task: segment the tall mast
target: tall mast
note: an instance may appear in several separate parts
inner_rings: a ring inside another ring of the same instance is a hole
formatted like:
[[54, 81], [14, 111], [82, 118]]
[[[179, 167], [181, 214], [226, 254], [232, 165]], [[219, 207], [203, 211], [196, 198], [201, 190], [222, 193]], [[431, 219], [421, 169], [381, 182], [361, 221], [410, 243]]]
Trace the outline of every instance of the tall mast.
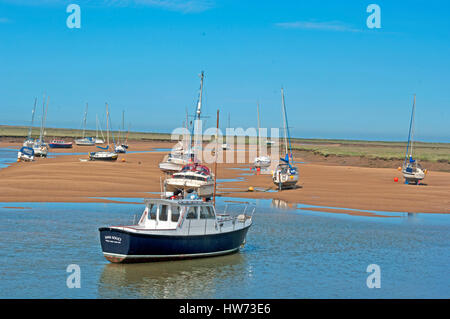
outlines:
[[44, 93], [43, 103], [41, 119], [41, 123], [39, 139], [41, 143], [42, 142], [43, 130], [44, 123], [45, 111], [45, 99], [46, 97]]
[[[285, 133], [286, 155], [287, 153], [289, 157], [292, 161], [292, 154], [291, 150], [292, 150], [288, 122], [287, 114], [285, 106], [284, 96], [284, 92], [282, 87], [281, 91], [282, 95], [282, 100], [284, 119], [284, 123], [285, 127], [284, 129]], [[288, 151], [288, 146], [287, 141], [289, 141], [289, 154]]]
[[257, 123], [258, 127], [257, 134], [257, 140], [259, 155], [261, 155], [261, 149], [260, 151], [261, 146], [260, 135], [260, 121], [259, 106], [259, 102], [257, 102]]
[[32, 116], [31, 125], [29, 129], [28, 138], [29, 139], [31, 139], [32, 129], [34, 123], [34, 119], [35, 113], [37, 102], [37, 98], [35, 98], [34, 107], [33, 106]]
[[[194, 135], [200, 133], [197, 131], [201, 130], [199, 128], [201, 115], [202, 99], [203, 83], [204, 77], [204, 73], [202, 70], [200, 77], [201, 80], [200, 85], [199, 97], [196, 110], [196, 113], [194, 117], [194, 124], [192, 128], [192, 134], [194, 138], [194, 149], [198, 148], [197, 142], [199, 137]], [[192, 146], [192, 141], [191, 144]]]
[[84, 115], [83, 126], [83, 133], [82, 138], [86, 137], [85, 136], [86, 120], [87, 120], [88, 104], [89, 103], [86, 103], [86, 107]]
[[405, 158], [405, 164], [407, 161], [408, 155], [408, 151], [410, 158], [412, 155], [412, 149], [413, 149], [412, 145], [412, 141], [414, 133], [414, 126], [415, 106], [416, 96], [414, 93], [413, 105], [411, 114], [409, 131], [408, 138], [406, 153]]
[[[120, 138], [124, 139], [124, 134], [125, 136], [124, 129], [124, 115], [125, 111], [123, 109], [122, 116], [122, 134], [118, 137], [122, 137]], [[118, 144], [120, 144], [121, 143], [119, 138]], [[122, 145], [124, 142], [125, 141], [122, 141]]]
[[218, 142], [219, 124], [219, 110], [217, 110], [217, 117], [216, 136], [216, 142], [215, 153], [215, 157], [214, 180], [214, 184], [213, 199], [213, 203], [215, 207], [216, 186], [217, 176], [217, 165], [218, 147]]
[[109, 116], [108, 107], [108, 103], [106, 103], [106, 119], [107, 123], [106, 127], [107, 133], [107, 144], [109, 147]]

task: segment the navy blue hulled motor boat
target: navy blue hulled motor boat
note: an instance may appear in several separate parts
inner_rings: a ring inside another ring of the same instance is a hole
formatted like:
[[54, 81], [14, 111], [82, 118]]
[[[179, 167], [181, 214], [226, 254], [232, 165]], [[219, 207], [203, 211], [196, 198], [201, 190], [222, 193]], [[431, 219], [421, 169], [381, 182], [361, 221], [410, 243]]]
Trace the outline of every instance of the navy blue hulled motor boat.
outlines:
[[113, 263], [128, 262], [138, 262], [203, 257], [227, 254], [237, 252], [245, 242], [246, 234], [252, 223], [253, 210], [249, 216], [244, 212], [236, 217], [228, 214], [217, 214], [213, 202], [206, 202], [199, 199], [145, 199], [145, 209], [138, 223], [130, 226], [115, 226], [99, 228], [102, 250], [106, 259]]

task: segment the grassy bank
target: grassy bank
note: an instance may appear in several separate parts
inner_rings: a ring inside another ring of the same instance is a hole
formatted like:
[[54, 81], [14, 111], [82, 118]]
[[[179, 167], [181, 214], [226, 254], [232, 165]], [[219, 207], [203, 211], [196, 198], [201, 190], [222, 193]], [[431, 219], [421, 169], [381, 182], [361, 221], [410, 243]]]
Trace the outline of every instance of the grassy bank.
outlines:
[[[373, 159], [392, 160], [402, 160], [405, 155], [406, 142], [371, 141], [319, 139], [305, 139], [293, 138], [292, 142], [294, 150], [311, 152], [314, 154], [324, 156], [360, 157]], [[416, 142], [414, 145], [414, 153], [417, 158], [422, 161], [445, 163], [450, 164], [450, 143], [434, 143]], [[166, 133], [129, 132], [128, 140], [139, 141], [171, 141], [171, 135]], [[51, 139], [55, 137], [69, 139], [79, 138], [82, 134], [82, 130], [77, 129], [47, 128], [45, 136], [47, 140]], [[4, 125], [0, 127], [0, 137], [25, 138], [28, 134], [29, 127], [19, 126], [8, 126]], [[86, 136], [95, 136], [96, 132], [93, 130], [86, 130]], [[36, 126], [33, 130], [33, 136], [37, 137], [40, 129]], [[247, 137], [244, 142], [248, 145], [251, 139]], [[119, 132], [114, 130], [113, 135], [117, 138]], [[251, 141], [254, 143], [256, 139], [252, 137]]]
[[[393, 160], [403, 160], [405, 156], [406, 147], [405, 143], [393, 142], [378, 142], [350, 141], [321, 141], [316, 142], [296, 142], [293, 147], [295, 150], [312, 152], [317, 155], [327, 157], [331, 155], [347, 157], [363, 157], [372, 159]], [[414, 154], [416, 158], [422, 161], [450, 163], [450, 144], [446, 143], [429, 143], [419, 142], [414, 144]]]

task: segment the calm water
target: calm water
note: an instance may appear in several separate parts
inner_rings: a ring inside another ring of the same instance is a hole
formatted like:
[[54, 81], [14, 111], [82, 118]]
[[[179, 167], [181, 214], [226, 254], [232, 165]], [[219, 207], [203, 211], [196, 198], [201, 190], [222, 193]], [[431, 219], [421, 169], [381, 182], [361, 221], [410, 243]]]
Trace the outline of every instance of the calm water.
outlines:
[[[0, 298], [450, 298], [450, 277], [447, 272], [450, 261], [450, 216], [437, 214], [388, 214], [389, 218], [355, 216], [299, 210], [292, 206], [285, 210], [272, 207], [287, 207], [271, 200], [249, 200], [259, 206], [254, 216], [254, 224], [249, 231], [245, 248], [238, 254], [202, 259], [129, 265], [111, 264], [102, 257], [97, 227], [113, 224], [131, 223], [134, 214], [140, 214], [144, 206], [132, 204], [14, 203], [0, 203], [0, 252]], [[369, 264], [378, 264], [381, 268], [381, 289], [369, 289], [366, 285], [366, 269]], [[66, 285], [67, 274], [66, 269], [69, 264], [78, 264], [81, 269], [81, 289], [69, 289]]]

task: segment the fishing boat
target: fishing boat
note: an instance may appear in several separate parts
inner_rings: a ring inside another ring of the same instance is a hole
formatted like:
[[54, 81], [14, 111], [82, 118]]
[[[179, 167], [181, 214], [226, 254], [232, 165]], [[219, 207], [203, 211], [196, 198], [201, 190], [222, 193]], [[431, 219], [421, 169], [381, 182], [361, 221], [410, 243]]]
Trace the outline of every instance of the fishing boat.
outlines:
[[280, 158], [280, 161], [273, 173], [272, 178], [274, 183], [278, 188], [279, 190], [291, 188], [294, 188], [298, 181], [299, 177], [299, 173], [297, 167], [292, 166], [293, 160], [291, 143], [289, 131], [288, 120], [285, 104], [284, 98], [284, 94], [283, 89], [281, 89], [282, 101], [282, 109], [284, 121], [284, 125], [285, 153], [286, 153], [284, 158]]
[[34, 122], [35, 113], [37, 101], [37, 98], [35, 98], [35, 101], [32, 113], [31, 126], [30, 124], [28, 135], [26, 140], [24, 141], [23, 146], [26, 147], [32, 148], [33, 145], [35, 141], [34, 140], [32, 137], [32, 130]]
[[34, 159], [34, 152], [33, 148], [25, 146], [23, 146], [18, 152], [18, 160], [23, 161], [33, 161]]
[[207, 166], [196, 163], [184, 165], [180, 172], [175, 173], [170, 177], [165, 179], [164, 184], [165, 190], [169, 192], [189, 192], [196, 191], [200, 197], [211, 198], [213, 194], [214, 188], [214, 175]]
[[[109, 145], [110, 140], [109, 139], [109, 116], [108, 105], [106, 102], [106, 109], [107, 129], [107, 146], [105, 147], [98, 146], [96, 147], [102, 149], [102, 151], [92, 152], [89, 153], [89, 160], [98, 161], [116, 161], [118, 158], [118, 153], [109, 151], [110, 143]], [[113, 139], [114, 141], [114, 137], [113, 135]]]
[[81, 146], [94, 146], [95, 144], [95, 138], [91, 137], [86, 137], [85, 134], [86, 125], [88, 109], [88, 103], [86, 103], [86, 107], [83, 120], [83, 128], [82, 137], [78, 139], [75, 139], [75, 144]]
[[414, 94], [414, 97], [411, 115], [409, 132], [407, 145], [406, 150], [405, 158], [401, 170], [406, 184], [419, 184], [425, 177], [427, 170], [422, 168], [418, 161], [413, 158], [413, 147], [414, 129], [415, 107], [416, 97]]
[[254, 160], [254, 167], [257, 168], [266, 168], [270, 166], [271, 164], [271, 160], [269, 156], [265, 155], [261, 155], [262, 153], [261, 146], [262, 148], [262, 143], [260, 133], [260, 123], [259, 106], [259, 102], [257, 105], [257, 116], [258, 122], [257, 120], [258, 126], [257, 136], [258, 150], [260, 156], [257, 156]]
[[102, 251], [105, 258], [109, 261], [115, 263], [125, 263], [183, 259], [215, 256], [236, 253], [245, 243], [247, 233], [252, 224], [254, 208], [250, 214], [246, 214], [246, 207], [242, 213], [236, 216], [231, 215], [225, 211], [221, 213], [217, 212], [212, 202], [205, 202], [193, 193], [185, 198], [157, 199], [144, 199], [145, 208], [138, 222], [132, 225], [103, 227], [99, 228]]
[[55, 139], [53, 140], [47, 145], [51, 148], [72, 148], [73, 144], [72, 142], [66, 142], [63, 140]]

